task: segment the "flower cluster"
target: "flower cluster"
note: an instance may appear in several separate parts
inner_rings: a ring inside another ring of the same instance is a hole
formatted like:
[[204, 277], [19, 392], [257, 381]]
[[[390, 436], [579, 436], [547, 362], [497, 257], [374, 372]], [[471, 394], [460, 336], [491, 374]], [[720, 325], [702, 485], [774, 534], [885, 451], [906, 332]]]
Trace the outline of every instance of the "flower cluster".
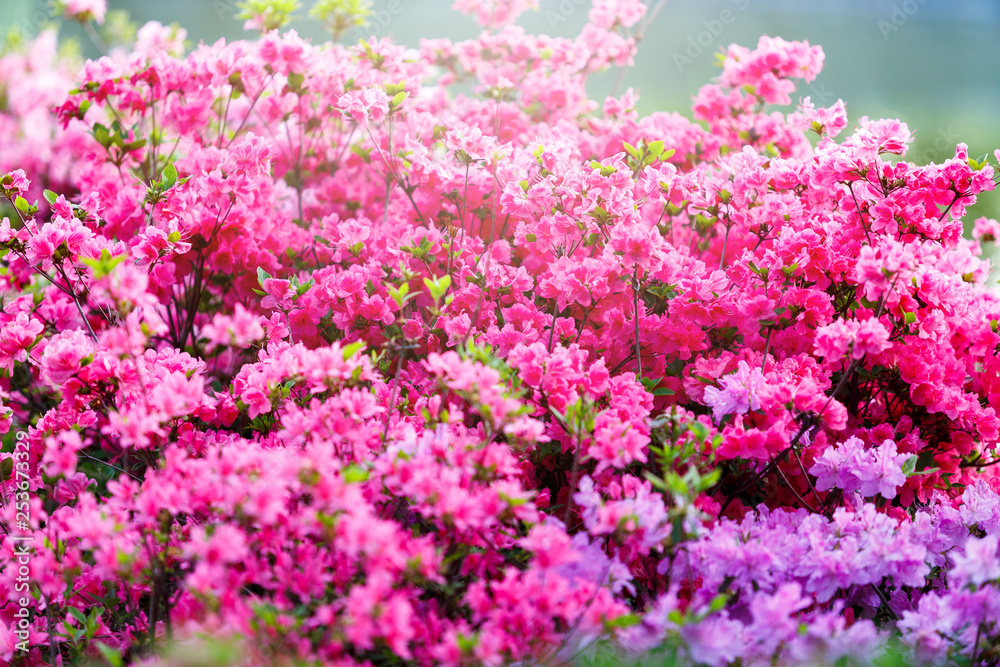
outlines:
[[[974, 664], [1000, 661], [1000, 475], [1000, 296], [987, 288], [983, 245], [997, 240], [1000, 222], [977, 219], [970, 241], [962, 236], [965, 210], [994, 186], [995, 168], [960, 145], [943, 165], [906, 162], [911, 130], [897, 120], [860, 119], [848, 132], [845, 104], [778, 109], [821, 70], [821, 48], [775, 38], [723, 50], [720, 78], [697, 93], [692, 121], [671, 112], [639, 117], [633, 90], [598, 102], [586, 95], [591, 74], [631, 62], [647, 5], [635, 0], [596, 0], [579, 36], [529, 35], [515, 24], [532, 0], [459, 0], [454, 6], [485, 26], [474, 40], [426, 40], [417, 51], [374, 38], [354, 46], [311, 43], [280, 27], [297, 2], [256, 0], [241, 4], [260, 39], [199, 45], [185, 54], [180, 30], [147, 24], [132, 45], [85, 64], [59, 59], [51, 32], [0, 58], [0, 396], [1, 549], [12, 563], [18, 539], [30, 541], [29, 594], [15, 565], [0, 573], [0, 661], [12, 664], [185, 664], [192, 645], [221, 664], [651, 664], [864, 664], [881, 653], [921, 664]], [[101, 21], [103, 1], [61, 3], [69, 18]], [[363, 3], [323, 3], [321, 15], [362, 17]]]
[[902, 466], [912, 456], [905, 453], [898, 455], [896, 445], [891, 439], [870, 450], [866, 451], [861, 440], [856, 437], [852, 437], [840, 445], [826, 449], [809, 472], [816, 477], [816, 487], [820, 492], [835, 487], [847, 492], [859, 491], [863, 497], [870, 497], [878, 494], [887, 499], [895, 497], [897, 488], [907, 481]]

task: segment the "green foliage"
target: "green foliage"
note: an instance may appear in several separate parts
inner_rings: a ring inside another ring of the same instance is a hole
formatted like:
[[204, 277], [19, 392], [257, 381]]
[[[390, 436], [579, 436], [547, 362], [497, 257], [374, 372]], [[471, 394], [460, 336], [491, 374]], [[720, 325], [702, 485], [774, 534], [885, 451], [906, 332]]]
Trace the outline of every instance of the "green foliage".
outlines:
[[310, 11], [310, 16], [317, 18], [323, 23], [325, 28], [331, 33], [336, 42], [350, 29], [363, 27], [372, 12], [372, 5], [370, 0], [318, 0]]
[[693, 538], [688, 520], [693, 510], [693, 504], [697, 497], [713, 488], [721, 480], [721, 469], [710, 467], [714, 461], [714, 451], [721, 442], [721, 435], [716, 434], [710, 438], [710, 429], [700, 422], [683, 420], [673, 411], [653, 419], [650, 449], [653, 459], [653, 470], [645, 470], [644, 475], [656, 489], [671, 499], [668, 512], [672, 525], [668, 548]]
[[299, 8], [299, 0], [242, 0], [236, 4], [240, 11], [236, 18], [244, 20], [258, 22], [258, 26], [262, 33], [280, 29], [293, 18], [293, 12]]
[[96, 279], [100, 279], [110, 275], [114, 268], [126, 258], [126, 254], [112, 256], [108, 250], [102, 249], [100, 257], [96, 259], [85, 257], [81, 257], [81, 262], [91, 267], [93, 274]]
[[429, 293], [434, 300], [436, 305], [439, 305], [441, 300], [448, 291], [451, 285], [451, 277], [447, 275], [439, 277], [424, 278], [423, 282], [427, 288]]
[[623, 142], [623, 146], [628, 156], [627, 162], [634, 174], [638, 174], [646, 167], [656, 164], [657, 162], [669, 160], [675, 153], [675, 149], [664, 149], [664, 143], [661, 139], [649, 142], [641, 138], [636, 147], [627, 142]]

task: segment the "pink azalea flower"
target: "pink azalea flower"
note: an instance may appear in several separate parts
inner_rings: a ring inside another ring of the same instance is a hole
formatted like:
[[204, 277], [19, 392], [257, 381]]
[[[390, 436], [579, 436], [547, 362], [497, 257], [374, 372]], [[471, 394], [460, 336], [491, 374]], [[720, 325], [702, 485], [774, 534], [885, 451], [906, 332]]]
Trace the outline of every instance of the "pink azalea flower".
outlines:
[[107, 9], [106, 4], [106, 0], [60, 0], [64, 14], [68, 18], [72, 18], [82, 22], [93, 21], [103, 25]]
[[720, 421], [726, 414], [745, 414], [749, 411], [761, 409], [758, 393], [765, 383], [765, 378], [758, 368], [751, 369], [746, 361], [739, 360], [737, 372], [721, 377], [718, 381], [722, 388], [710, 386], [705, 388], [704, 395], [705, 404], [712, 408], [715, 421]]

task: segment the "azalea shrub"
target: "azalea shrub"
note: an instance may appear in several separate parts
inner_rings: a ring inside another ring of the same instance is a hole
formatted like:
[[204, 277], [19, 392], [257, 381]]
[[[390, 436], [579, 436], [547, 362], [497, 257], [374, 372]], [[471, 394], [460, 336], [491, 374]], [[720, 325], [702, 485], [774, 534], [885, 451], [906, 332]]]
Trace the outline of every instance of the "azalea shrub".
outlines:
[[[965, 221], [967, 208], [995, 186], [995, 167], [960, 144], [941, 165], [906, 162], [912, 131], [901, 121], [860, 118], [850, 131], [844, 102], [820, 108], [794, 90], [818, 76], [825, 56], [819, 46], [767, 37], [722, 51], [720, 76], [695, 96], [692, 119], [668, 111], [639, 116], [633, 90], [595, 102], [586, 91], [590, 74], [631, 63], [648, 7], [637, 0], [596, 0], [575, 39], [528, 34], [515, 24], [532, 0], [463, 0], [454, 4], [484, 25], [475, 40], [425, 40], [417, 50], [374, 38], [357, 44], [309, 43], [283, 25], [296, 2], [244, 2], [243, 17], [260, 38], [185, 48], [183, 29], [149, 23], [130, 44], [86, 64], [60, 57], [50, 32], [0, 57], [0, 326], [0, 414], [4, 568], [0, 583], [0, 660], [12, 665], [231, 664], [415, 665], [772, 664], [996, 664], [1000, 657], [1000, 457], [1000, 303], [983, 250], [1000, 236], [995, 220]], [[313, 12], [338, 36], [364, 19], [364, 2], [319, 2]], [[103, 2], [64, 2], [67, 14], [85, 22], [105, 19]]]

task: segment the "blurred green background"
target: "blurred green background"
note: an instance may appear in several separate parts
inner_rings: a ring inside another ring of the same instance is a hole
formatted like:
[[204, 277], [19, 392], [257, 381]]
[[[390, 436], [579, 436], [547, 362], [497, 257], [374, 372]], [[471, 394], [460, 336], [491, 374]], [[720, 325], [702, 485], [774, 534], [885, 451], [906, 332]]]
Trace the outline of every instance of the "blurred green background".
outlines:
[[[713, 53], [731, 42], [753, 47], [762, 33], [822, 45], [827, 57], [822, 75], [798, 93], [825, 105], [844, 98], [851, 117], [899, 117], [908, 123], [917, 140], [906, 158], [919, 164], [952, 157], [955, 143], [965, 141], [976, 158], [1000, 146], [1000, 0], [673, 0], [666, 2], [642, 40], [634, 69], [607, 72], [594, 79], [590, 93], [599, 100], [612, 91], [621, 75], [620, 91], [632, 85], [641, 94], [639, 111], [674, 110], [689, 114], [691, 95], [718, 73]], [[472, 38], [479, 30], [473, 19], [450, 10], [452, 0], [374, 0], [374, 15], [367, 29], [347, 34], [346, 41], [376, 33], [416, 47], [422, 37]], [[192, 43], [246, 37], [233, 0], [108, 0], [109, 9], [125, 9], [137, 24], [152, 20], [183, 25]], [[590, 0], [539, 0], [539, 10], [523, 16], [518, 22], [530, 32], [575, 36], [586, 20]], [[0, 0], [0, 29], [31, 35], [51, 15], [47, 0]], [[319, 25], [307, 18], [311, 0], [303, 0], [299, 19], [291, 24], [299, 33], [317, 40], [325, 38]], [[78, 39], [85, 56], [101, 55], [98, 46], [78, 26], [64, 24], [61, 35]], [[975, 208], [974, 215], [1000, 216], [1000, 197], [990, 194]]]

